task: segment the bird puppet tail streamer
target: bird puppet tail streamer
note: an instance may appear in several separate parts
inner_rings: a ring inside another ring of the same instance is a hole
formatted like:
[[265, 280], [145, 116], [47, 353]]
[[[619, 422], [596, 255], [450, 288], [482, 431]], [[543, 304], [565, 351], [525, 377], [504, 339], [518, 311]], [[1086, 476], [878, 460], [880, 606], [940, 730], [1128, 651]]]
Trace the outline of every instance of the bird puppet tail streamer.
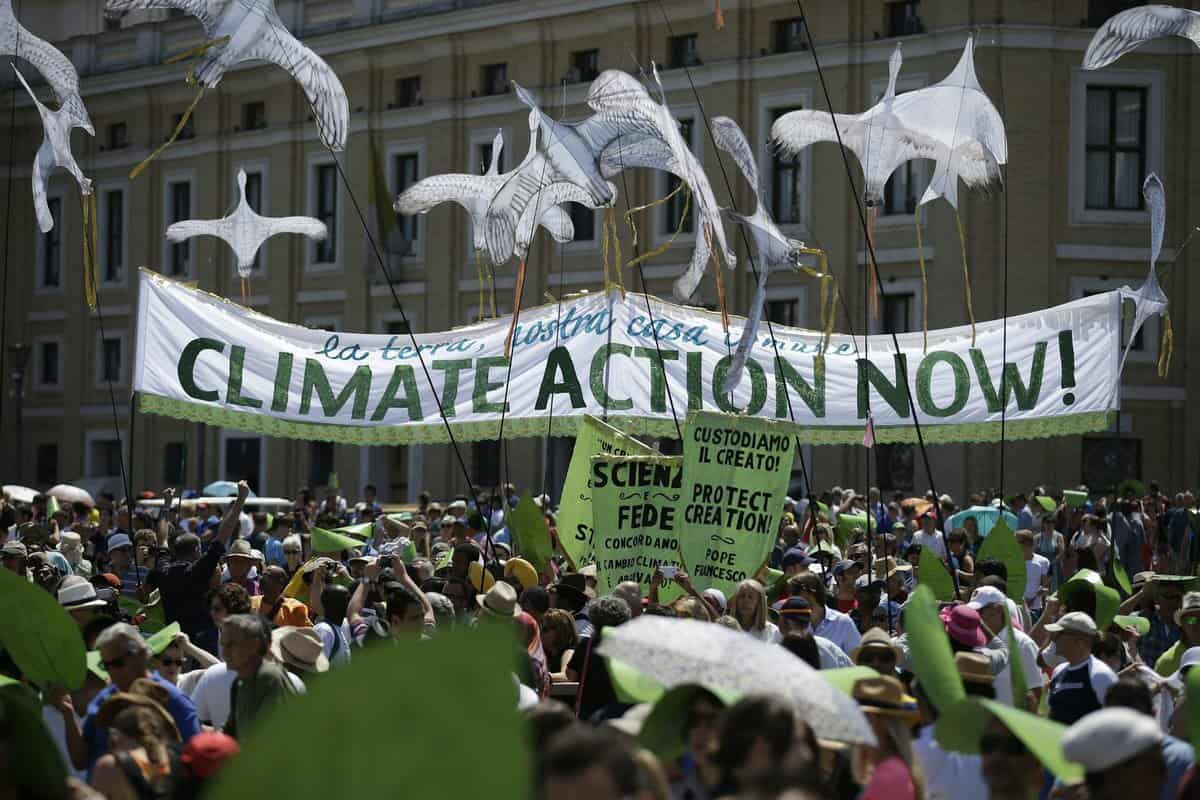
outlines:
[[871, 319], [878, 320], [879, 316], [878, 271], [874, 255], [875, 251], [874, 229], [878, 211], [878, 206], [872, 206], [868, 209], [867, 226], [869, 273], [867, 280], [869, 287], [868, 304]]
[[817, 256], [819, 265], [817, 269], [802, 265], [801, 270], [806, 274], [820, 281], [820, 306], [822, 338], [820, 357], [822, 357], [829, 344], [836, 315], [836, 310], [839, 299], [839, 288], [836, 278], [829, 272], [826, 253], [823, 249], [803, 247], [799, 249], [799, 253]]
[[963, 265], [966, 304], [971, 327], [972, 337], [972, 346], [974, 346], [976, 341], [975, 318], [973, 307], [972, 294], [969, 273], [964, 229], [961, 221], [961, 217], [956, 207], [955, 213], [960, 243]]
[[682, 232], [690, 211], [690, 202], [691, 192], [687, 183], [680, 181], [676, 188], [663, 197], [646, 204], [632, 208], [625, 212], [624, 217], [626, 223], [632, 228], [632, 240], [635, 250], [638, 243], [638, 229], [633, 216], [643, 211], [655, 208], [669, 201], [679, 192], [684, 191], [684, 200], [682, 212], [675, 231], [668, 240], [658, 247], [630, 260], [625, 266], [631, 267], [655, 257], [667, 251]]
[[916, 229], [917, 247], [921, 278], [922, 296], [922, 322], [923, 344], [923, 353], [927, 352], [928, 316], [928, 291], [926, 266], [924, 257], [919, 207], [914, 213], [914, 221]]
[[1173, 333], [1169, 311], [1164, 311], [1162, 317], [1162, 330], [1160, 348], [1160, 354], [1157, 366], [1157, 370], [1159, 378], [1165, 378], [1168, 373], [1173, 352]]
[[514, 294], [513, 311], [509, 330], [505, 340], [504, 354], [506, 359], [511, 358], [511, 347], [516, 325], [518, 320], [521, 306], [521, 301], [526, 275], [526, 267], [525, 260], [522, 259], [518, 269]]
[[725, 26], [725, 20], [721, 4], [721, 0], [715, 0], [714, 19], [716, 30], [721, 31]]
[[[205, 89], [202, 85], [194, 98], [182, 115], [169, 138], [145, 159], [132, 169], [129, 176], [131, 180], [136, 179], [141, 172], [175, 141], [182, 132], [190, 120], [195, 109], [204, 95]], [[204, 42], [198, 46], [185, 51], [167, 59], [165, 63], [171, 64], [180, 62], [192, 58], [192, 64], [189, 68], [185, 81], [190, 85], [195, 85], [195, 62], [209, 50], [227, 43], [230, 37], [226, 36]]]
[[86, 301], [90, 311], [94, 311], [97, 307], [98, 268], [96, 258], [98, 236], [97, 231], [97, 202], [95, 192], [87, 194], [81, 194], [81, 210], [83, 225], [83, 269]]
[[[729, 328], [729, 320], [721, 266], [719, 257], [712, 247], [712, 231], [711, 226], [705, 224], [703, 231], [710, 255], [710, 259], [713, 263], [718, 304], [722, 321], [723, 331], [727, 336]], [[763, 273], [764, 279], [767, 271], [764, 265]]]
[[[610, 207], [605, 212], [602, 224], [602, 258], [604, 273], [604, 291], [606, 295], [611, 288], [619, 288], [623, 298], [625, 293], [621, 269], [622, 265], [621, 245], [617, 227], [615, 209]], [[612, 276], [615, 271], [616, 281], [614, 284]]]

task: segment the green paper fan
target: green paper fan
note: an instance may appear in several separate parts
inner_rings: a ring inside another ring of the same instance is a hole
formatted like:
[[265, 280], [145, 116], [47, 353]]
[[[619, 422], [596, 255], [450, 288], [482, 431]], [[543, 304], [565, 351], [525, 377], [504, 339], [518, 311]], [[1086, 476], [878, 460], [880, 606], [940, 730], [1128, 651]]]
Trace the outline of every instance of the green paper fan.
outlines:
[[1026, 569], [1023, 551], [1015, 539], [1015, 535], [1002, 516], [991, 529], [983, 544], [978, 551], [977, 562], [986, 558], [994, 558], [1004, 563], [1007, 569], [1007, 596], [1019, 604], [1023, 601], [1026, 582]]
[[1056, 510], [1057, 506], [1053, 498], [1046, 496], [1035, 496], [1035, 501], [1037, 502], [1044, 512], [1048, 512], [1052, 513]]
[[9, 570], [0, 568], [0, 643], [28, 680], [42, 687], [57, 685], [73, 690], [78, 689], [84, 681], [86, 669], [86, 649], [78, 625], [49, 593]]
[[820, 677], [824, 679], [836, 689], [847, 696], [853, 696], [853, 687], [860, 680], [878, 675], [877, 671], [871, 667], [859, 666], [853, 666], [819, 670]]
[[543, 510], [535, 503], [527, 492], [522, 497], [517, 506], [508, 517], [509, 527], [515, 552], [529, 561], [540, 575], [546, 572], [549, 561], [553, 554], [553, 546]]
[[1065, 783], [1083, 779], [1084, 772], [1081, 766], [1067, 760], [1062, 751], [1061, 740], [1067, 730], [1067, 726], [986, 698], [970, 697], [941, 712], [935, 728], [936, 739], [941, 747], [947, 750], [978, 755], [980, 740], [990, 718], [994, 715], [1022, 742], [1044, 767]]
[[344, 550], [352, 550], [362, 546], [362, 542], [344, 534], [316, 527], [312, 527], [311, 532], [311, 550], [313, 554], [334, 553], [339, 553]]
[[662, 685], [621, 660], [609, 658], [607, 664], [609, 675], [614, 689], [620, 702], [632, 704], [643, 703], [653, 703], [663, 696], [665, 690]]
[[1149, 633], [1151, 626], [1150, 620], [1144, 617], [1118, 614], [1113, 617], [1112, 623], [1122, 627], [1126, 627], [1133, 628], [1139, 636], [1144, 636]]
[[[343, 534], [354, 537], [360, 540], [369, 539], [373, 534], [374, 522], [366, 522], [353, 525], [345, 526], [333, 529], [333, 532]], [[355, 546], [362, 546], [360, 542]]]
[[1080, 569], [1063, 584], [1058, 591], [1058, 595], [1067, 610], [1080, 610], [1082, 603], [1077, 597], [1078, 592], [1091, 590], [1095, 597], [1095, 621], [1100, 632], [1106, 630], [1116, 615], [1120, 605], [1120, 599], [1116, 590], [1104, 584], [1099, 574], [1089, 569]]
[[9, 732], [5, 745], [6, 776], [14, 781], [13, 796], [36, 798], [68, 798], [67, 775], [64, 760], [43, 721], [41, 700], [29, 688], [5, 676], [0, 676], [0, 716]]
[[682, 755], [686, 750], [683, 730], [688, 709], [697, 693], [707, 690], [727, 707], [740, 699], [737, 693], [721, 689], [713, 689], [693, 684], [685, 684], [666, 691], [656, 701], [648, 716], [644, 720], [637, 740], [640, 745], [650, 751], [665, 764]]
[[146, 643], [150, 649], [153, 655], [158, 656], [168, 647], [181, 632], [180, 626], [178, 622], [172, 622], [156, 632], [147, 638]]
[[911, 664], [923, 690], [935, 708], [941, 711], [952, 706], [966, 696], [944, 626], [939, 616], [935, 598], [928, 586], [919, 585], [906, 604], [904, 615], [904, 625], [908, 638]]
[[938, 601], [946, 602], [951, 601], [955, 598], [953, 579], [945, 565], [931, 548], [922, 548], [918, 568], [920, 585], [928, 586]]
[[1088, 493], [1076, 490], [1063, 490], [1063, 497], [1069, 507], [1078, 508], [1084, 506], [1088, 499]]

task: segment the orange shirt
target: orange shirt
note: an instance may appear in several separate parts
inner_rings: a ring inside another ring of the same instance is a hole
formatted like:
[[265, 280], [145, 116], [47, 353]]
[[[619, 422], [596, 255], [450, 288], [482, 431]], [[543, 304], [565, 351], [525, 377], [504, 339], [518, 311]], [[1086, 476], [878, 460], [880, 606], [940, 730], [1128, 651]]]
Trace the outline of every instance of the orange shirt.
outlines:
[[[312, 623], [309, 617], [309, 609], [305, 604], [293, 598], [283, 597], [277, 601], [276, 611], [270, 621], [277, 627], [291, 626], [300, 627], [312, 627]], [[259, 613], [263, 597], [259, 595], [250, 598], [252, 613]]]

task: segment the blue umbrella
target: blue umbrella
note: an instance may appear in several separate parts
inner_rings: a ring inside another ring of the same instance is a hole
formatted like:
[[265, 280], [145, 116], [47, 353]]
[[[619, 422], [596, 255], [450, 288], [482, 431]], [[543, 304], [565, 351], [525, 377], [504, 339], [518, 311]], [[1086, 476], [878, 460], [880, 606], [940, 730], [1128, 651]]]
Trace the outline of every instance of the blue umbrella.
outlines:
[[966, 520], [972, 516], [976, 519], [980, 537], [986, 537], [1002, 515], [1012, 531], [1017, 529], [1017, 517], [1010, 512], [989, 506], [972, 506], [950, 516], [947, 520], [948, 530], [963, 527]]
[[[237, 483], [232, 481], [216, 481], [205, 486], [202, 491], [202, 495], [208, 497], [236, 497], [238, 493]], [[255, 493], [251, 490], [248, 497], [256, 497]]]

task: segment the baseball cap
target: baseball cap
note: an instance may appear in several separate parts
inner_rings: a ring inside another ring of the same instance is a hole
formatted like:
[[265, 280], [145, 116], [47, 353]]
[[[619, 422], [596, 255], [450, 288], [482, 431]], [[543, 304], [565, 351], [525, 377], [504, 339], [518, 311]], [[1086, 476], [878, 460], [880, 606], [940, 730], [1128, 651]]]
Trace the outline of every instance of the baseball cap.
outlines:
[[1068, 729], [1062, 737], [1062, 754], [1069, 760], [1081, 764], [1087, 773], [1101, 773], [1153, 747], [1159, 747], [1163, 734], [1154, 718], [1125, 707], [1115, 707], [1102, 709], [1086, 715]]
[[982, 586], [973, 593], [972, 598], [968, 605], [977, 611], [993, 605], [1007, 605], [1007, 598], [998, 588], [990, 586]]
[[843, 574], [849, 570], [859, 566], [857, 562], [849, 559], [845, 559], [835, 564], [832, 570], [833, 575], [836, 577]]
[[1068, 632], [1089, 636], [1095, 638], [1099, 638], [1099, 633], [1095, 623], [1091, 617], [1083, 612], [1069, 612], [1061, 617], [1057, 622], [1046, 624], [1044, 629], [1053, 633]]
[[108, 537], [106, 545], [108, 550], [112, 550], [123, 547], [132, 547], [132, 542], [129, 536], [121, 531]]
[[784, 569], [790, 566], [807, 566], [812, 564], [812, 560], [802, 548], [792, 548], [784, 553], [781, 564]]

